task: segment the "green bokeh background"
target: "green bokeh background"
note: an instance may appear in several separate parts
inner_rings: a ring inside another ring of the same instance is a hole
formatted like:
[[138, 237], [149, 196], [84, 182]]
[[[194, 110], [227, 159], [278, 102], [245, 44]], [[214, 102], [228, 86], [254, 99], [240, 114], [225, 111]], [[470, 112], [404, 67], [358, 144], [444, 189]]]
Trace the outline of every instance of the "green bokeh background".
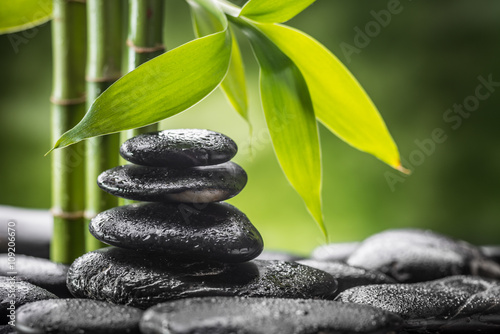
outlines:
[[[388, 228], [414, 227], [428, 228], [479, 244], [500, 243], [500, 202], [499, 185], [500, 155], [498, 135], [500, 98], [500, 86], [455, 130], [442, 118], [448, 109], [474, 95], [479, 75], [500, 83], [500, 2], [493, 0], [400, 1], [401, 13], [392, 16], [389, 24], [374, 35], [366, 45], [348, 59], [341, 48], [342, 42], [355, 46], [356, 27], [364, 31], [367, 24], [373, 29], [374, 14], [399, 1], [320, 0], [288, 23], [312, 35], [336, 54], [359, 80], [378, 107], [399, 147], [403, 159], [415, 162], [412, 176], [400, 179], [390, 188], [386, 175], [401, 176], [375, 158], [351, 148], [324, 128], [320, 128], [323, 165], [323, 194], [324, 214], [331, 241], [361, 240], [369, 235]], [[50, 23], [24, 33], [0, 37], [0, 204], [38, 208], [50, 208], [50, 158], [43, 156], [49, 148], [51, 69]], [[274, 156], [258, 99], [257, 66], [244, 42], [249, 80], [251, 119], [255, 126], [251, 140], [247, 125], [231, 108], [219, 90], [193, 108], [162, 123], [161, 128], [207, 128], [225, 133], [235, 139], [240, 148], [236, 160], [249, 172], [248, 186], [231, 202], [245, 212], [261, 232], [268, 249], [281, 249], [305, 253], [325, 241], [300, 199], [287, 182]], [[193, 38], [187, 5], [181, 1], [169, 1], [166, 43], [170, 49]], [[447, 141], [436, 145], [433, 152], [422, 155], [415, 142], [429, 139], [435, 128], [442, 128]], [[20, 37], [24, 43], [14, 46], [11, 41]]]

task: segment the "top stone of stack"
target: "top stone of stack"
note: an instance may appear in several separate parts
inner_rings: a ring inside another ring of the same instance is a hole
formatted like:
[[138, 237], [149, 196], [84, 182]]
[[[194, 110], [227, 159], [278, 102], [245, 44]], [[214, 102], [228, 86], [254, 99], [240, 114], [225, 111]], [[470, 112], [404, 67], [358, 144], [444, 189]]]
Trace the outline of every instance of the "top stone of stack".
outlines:
[[222, 134], [208, 130], [196, 129], [173, 129], [139, 135], [130, 139], [123, 143], [120, 149], [120, 153], [123, 158], [132, 163], [145, 166], [160, 167], [183, 168], [221, 164], [230, 160], [237, 154], [237, 145], [233, 140]]

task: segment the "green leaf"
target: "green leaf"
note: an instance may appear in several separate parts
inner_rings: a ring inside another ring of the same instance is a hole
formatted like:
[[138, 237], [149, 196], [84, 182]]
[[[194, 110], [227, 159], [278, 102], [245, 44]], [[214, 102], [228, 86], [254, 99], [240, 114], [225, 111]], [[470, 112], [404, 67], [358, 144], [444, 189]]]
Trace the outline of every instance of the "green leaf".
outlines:
[[301, 12], [306, 8], [312, 4], [315, 0], [292, 0], [294, 1], [286, 0], [249, 0], [243, 7], [240, 13], [240, 15], [248, 18], [252, 20], [264, 23], [277, 23], [284, 22], [289, 20]]
[[[231, 59], [226, 77], [221, 84], [221, 88], [227, 97], [234, 109], [249, 123], [248, 112], [248, 101], [244, 67], [242, 58], [238, 43], [232, 31], [230, 29], [232, 41]], [[220, 25], [219, 20], [202, 7], [192, 1], [188, 1], [191, 7], [191, 11], [194, 30], [197, 37], [204, 36], [211, 34], [220, 29]]]
[[[194, 40], [153, 59], [140, 66], [117, 81], [98, 97], [82, 120], [59, 139], [53, 149], [67, 146], [88, 138], [140, 127], [151, 124], [181, 112], [197, 103], [214, 90], [224, 78], [228, 69], [231, 53], [231, 36], [227, 28], [227, 23], [225, 16], [221, 13], [221, 31], [205, 37]], [[201, 5], [216, 12], [219, 8], [210, 0], [195, 0]]]
[[320, 148], [318, 131], [312, 103], [306, 83], [300, 71], [290, 59], [254, 26], [240, 22], [243, 31], [248, 37], [260, 66], [260, 91], [262, 103], [275, 152], [282, 168], [289, 181], [305, 202], [307, 207], [326, 236], [327, 232], [323, 220], [321, 202], [321, 167]]
[[259, 29], [268, 37], [286, 54], [292, 59], [302, 72], [308, 85], [317, 118], [331, 131], [346, 142], [360, 150], [370, 153], [391, 166], [404, 172], [397, 147], [388, 131], [382, 118], [371, 100], [357, 81], [341, 62], [327, 49], [317, 41], [302, 32], [283, 25], [258, 24]]
[[0, 34], [11, 33], [29, 29], [46, 22], [52, 17], [52, 0], [0, 0]]

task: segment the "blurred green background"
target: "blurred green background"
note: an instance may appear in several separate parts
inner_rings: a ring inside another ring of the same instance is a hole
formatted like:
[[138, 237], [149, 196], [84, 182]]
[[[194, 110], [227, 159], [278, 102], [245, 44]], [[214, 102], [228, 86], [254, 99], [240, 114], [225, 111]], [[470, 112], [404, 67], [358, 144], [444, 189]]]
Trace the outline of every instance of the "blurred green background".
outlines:
[[[499, 131], [500, 86], [478, 104], [467, 118], [462, 117], [460, 126], [443, 118], [454, 105], [472, 101], [480, 76], [500, 83], [500, 2], [493, 0], [390, 1], [318, 0], [311, 7], [288, 23], [314, 36], [338, 56], [354, 74], [377, 105], [413, 174], [405, 178], [371, 156], [353, 149], [322, 127], [320, 131], [322, 145], [324, 214], [331, 241], [361, 240], [369, 235], [388, 228], [414, 227], [428, 228], [479, 244], [500, 243], [500, 183], [498, 175], [500, 168]], [[43, 155], [51, 146], [49, 135], [51, 75], [50, 23], [24, 33], [0, 37], [0, 204], [39, 208], [50, 208], [50, 158]], [[236, 160], [249, 172], [248, 186], [231, 202], [245, 212], [261, 232], [268, 249], [280, 249], [303, 253], [324, 242], [322, 235], [298, 196], [288, 184], [276, 161], [264, 123], [258, 95], [256, 64], [244, 42], [249, 80], [251, 116], [255, 131], [251, 140], [247, 125], [231, 108], [219, 90], [193, 108], [162, 123], [162, 128], [207, 128], [225, 133], [235, 139], [240, 148]], [[170, 49], [193, 38], [187, 5], [181, 1], [169, 1], [166, 43]], [[442, 129], [446, 140], [425, 153], [415, 141], [428, 142], [435, 128]], [[399, 13], [391, 15], [389, 24], [376, 23], [376, 13], [396, 5]], [[356, 35], [367, 28], [370, 36], [362, 42]], [[344, 51], [357, 43], [358, 48], [348, 56]]]

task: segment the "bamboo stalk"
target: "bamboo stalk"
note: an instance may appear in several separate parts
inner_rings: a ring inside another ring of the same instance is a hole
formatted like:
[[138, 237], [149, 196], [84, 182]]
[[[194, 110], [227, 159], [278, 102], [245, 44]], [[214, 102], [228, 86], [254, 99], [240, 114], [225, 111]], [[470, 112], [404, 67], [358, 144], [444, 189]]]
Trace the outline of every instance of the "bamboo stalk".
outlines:
[[[121, 76], [122, 46], [123, 42], [122, 35], [122, 2], [113, 0], [87, 0], [88, 14], [87, 18], [88, 36], [87, 73], [86, 77], [87, 83], [87, 109], [99, 95]], [[118, 205], [117, 198], [101, 190], [96, 183], [97, 176], [105, 170], [117, 166], [119, 162], [117, 153], [119, 148], [119, 134], [114, 134], [105, 136], [92, 138], [86, 141], [86, 193], [85, 220], [87, 228], [91, 219], [95, 217], [98, 213]], [[87, 230], [85, 240], [86, 251], [93, 251], [106, 245], [96, 239]]]
[[[129, 72], [149, 60], [150, 60], [166, 51], [163, 42], [163, 0], [129, 0], [129, 11], [128, 34], [127, 44], [128, 48], [127, 67], [127, 71]], [[123, 142], [130, 138], [142, 133], [153, 132], [158, 130], [158, 123], [144, 127], [125, 131], [120, 133], [120, 141]], [[119, 204], [121, 205], [133, 203], [135, 201], [119, 198]], [[124, 159], [120, 159], [121, 163], [126, 163]]]
[[[53, 83], [51, 100], [52, 104], [51, 113], [51, 131], [52, 143], [56, 140], [65, 132], [78, 123], [85, 113], [85, 95], [86, 29], [86, 5], [81, 2], [61, 0], [54, 0], [52, 28], [53, 70]], [[55, 150], [52, 155], [52, 210], [54, 222], [54, 231], [51, 246], [51, 259], [56, 262], [70, 263], [84, 252], [83, 218], [84, 202], [84, 149], [83, 144], [77, 144], [62, 150]]]

